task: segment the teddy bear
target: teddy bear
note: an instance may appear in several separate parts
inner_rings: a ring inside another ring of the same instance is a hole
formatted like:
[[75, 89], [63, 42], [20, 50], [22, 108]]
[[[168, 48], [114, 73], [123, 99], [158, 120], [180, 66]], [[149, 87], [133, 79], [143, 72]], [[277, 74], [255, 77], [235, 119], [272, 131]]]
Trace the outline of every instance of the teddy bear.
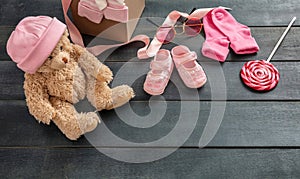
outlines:
[[112, 88], [108, 87], [114, 76], [109, 67], [99, 61], [96, 57], [81, 46], [71, 43], [68, 37], [69, 35], [65, 24], [61, 22], [56, 18], [52, 18], [47, 16], [27, 17], [20, 21], [16, 28], [11, 34], [7, 43], [7, 51], [12, 60], [17, 63], [18, 67], [25, 72], [24, 88], [26, 101], [30, 114], [34, 116], [37, 121], [49, 125], [52, 120], [66, 137], [71, 140], [75, 140], [85, 133], [93, 131], [101, 121], [95, 111], [87, 112], [78, 112], [74, 105], [86, 97], [91, 104], [97, 111], [108, 110], [121, 106], [134, 97], [134, 92], [132, 88], [126, 85], [122, 85]]

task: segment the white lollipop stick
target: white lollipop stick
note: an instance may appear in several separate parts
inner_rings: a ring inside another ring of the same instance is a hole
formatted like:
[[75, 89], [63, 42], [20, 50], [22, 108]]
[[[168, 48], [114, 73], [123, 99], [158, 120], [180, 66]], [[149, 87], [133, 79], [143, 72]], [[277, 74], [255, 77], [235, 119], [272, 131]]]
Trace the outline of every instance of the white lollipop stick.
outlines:
[[281, 43], [287, 34], [293, 23], [295, 22], [296, 18], [295, 16], [290, 22], [288, 26], [278, 41], [276, 45], [266, 61], [269, 62], [270, 62], [270, 61], [274, 55]]

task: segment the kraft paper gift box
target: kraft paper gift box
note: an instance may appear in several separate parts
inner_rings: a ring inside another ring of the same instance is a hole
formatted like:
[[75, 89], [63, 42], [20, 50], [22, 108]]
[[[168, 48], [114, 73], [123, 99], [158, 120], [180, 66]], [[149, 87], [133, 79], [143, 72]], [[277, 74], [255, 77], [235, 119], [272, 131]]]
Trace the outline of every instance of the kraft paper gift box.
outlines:
[[98, 24], [92, 22], [86, 18], [78, 15], [78, 6], [79, 0], [72, 0], [71, 6], [71, 10], [74, 23], [81, 33], [94, 36], [98, 36], [102, 38], [118, 41], [123, 42], [129, 41], [135, 29], [138, 22], [138, 20], [142, 13], [145, 6], [145, 0], [125, 0], [126, 7], [127, 5], [128, 7], [128, 22], [124, 23], [114, 21], [106, 19], [103, 16], [103, 20]]

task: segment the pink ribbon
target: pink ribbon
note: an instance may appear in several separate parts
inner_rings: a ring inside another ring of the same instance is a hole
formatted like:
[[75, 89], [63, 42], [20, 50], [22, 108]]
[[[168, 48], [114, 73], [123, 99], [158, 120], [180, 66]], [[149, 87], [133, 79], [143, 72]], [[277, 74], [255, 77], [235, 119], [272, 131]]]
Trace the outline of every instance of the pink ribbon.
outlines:
[[[146, 52], [147, 50], [147, 46], [149, 45], [150, 41], [149, 37], [145, 35], [138, 35], [134, 37], [129, 41], [124, 43], [123, 43], [111, 45], [99, 45], [87, 48], [90, 52], [97, 56], [105, 51], [114, 47], [118, 47], [136, 41], [142, 41], [145, 45], [146, 46], [138, 50], [137, 54], [138, 58], [142, 59], [149, 58], [149, 57]], [[71, 4], [72, 0], [62, 0], [62, 4], [65, 21], [69, 30], [71, 40], [76, 44], [80, 45], [80, 46], [84, 47], [84, 45], [82, 37], [78, 29], [77, 28], [70, 19], [67, 14], [69, 8]]]
[[62, 5], [65, 21], [69, 30], [70, 36], [72, 40], [74, 43], [79, 45], [83, 47], [84, 47], [84, 45], [82, 37], [79, 31], [75, 25], [74, 25], [70, 19], [67, 14], [69, 8], [71, 4], [72, 0], [62, 0]]
[[[202, 9], [198, 9], [196, 10], [191, 14], [190, 15], [186, 13], [180, 12], [175, 10], [169, 13], [169, 14], [163, 23], [163, 25], [169, 26], [171, 27], [175, 25], [177, 21], [181, 16], [187, 18], [191, 17], [195, 17], [200, 19], [204, 17], [207, 13], [213, 9], [214, 8], [204, 8]], [[145, 47], [142, 49], [140, 49], [140, 53], [143, 54], [142, 58], [147, 58], [155, 56], [163, 44], [163, 42], [160, 42], [155, 36], [148, 47], [149, 48]]]
[[[150, 44], [150, 38], [149, 37], [145, 35], [137, 35], [127, 42], [118, 44], [110, 45], [98, 45], [91, 47], [87, 47], [87, 51], [88, 50], [92, 53], [97, 56], [98, 55], [109, 49], [125, 45], [135, 41], [141, 41], [146, 45], [137, 51], [137, 56], [140, 59], [144, 59], [155, 56], [161, 47], [163, 43], [159, 41], [158, 41], [156, 37], [154, 37]], [[84, 47], [84, 45], [82, 37], [79, 31], [75, 25], [72, 22], [68, 16], [67, 13], [72, 1], [73, 0], [62, 0], [62, 4], [65, 21], [69, 30], [71, 40], [76, 44], [80, 45], [80, 46]], [[196, 17], [200, 19], [204, 17], [209, 11], [213, 9], [214, 8], [204, 8], [202, 9], [198, 9], [196, 10], [190, 15], [175, 10], [170, 13], [169, 14], [163, 23], [164, 25], [173, 26], [174, 26], [177, 20], [182, 16], [186, 18], [191, 17]]]

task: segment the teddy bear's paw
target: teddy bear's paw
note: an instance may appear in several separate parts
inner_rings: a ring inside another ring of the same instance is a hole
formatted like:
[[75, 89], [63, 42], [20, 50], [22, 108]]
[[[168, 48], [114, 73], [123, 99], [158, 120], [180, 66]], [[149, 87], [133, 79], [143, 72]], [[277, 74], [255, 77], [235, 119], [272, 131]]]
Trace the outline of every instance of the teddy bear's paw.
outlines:
[[119, 107], [125, 104], [126, 103], [135, 96], [134, 92], [132, 88], [126, 85], [120, 85], [122, 86], [118, 86], [112, 89], [112, 104], [106, 108], [108, 109], [108, 110]]
[[109, 67], [105, 66], [107, 65], [101, 64], [98, 71], [97, 76], [97, 80], [104, 82], [108, 82], [107, 83], [111, 82], [113, 78], [113, 74]]
[[80, 128], [83, 134], [89, 132], [93, 131], [97, 126], [100, 122], [100, 120], [98, 116], [95, 112], [90, 112], [86, 113], [80, 113], [79, 116], [78, 120], [80, 125]]

